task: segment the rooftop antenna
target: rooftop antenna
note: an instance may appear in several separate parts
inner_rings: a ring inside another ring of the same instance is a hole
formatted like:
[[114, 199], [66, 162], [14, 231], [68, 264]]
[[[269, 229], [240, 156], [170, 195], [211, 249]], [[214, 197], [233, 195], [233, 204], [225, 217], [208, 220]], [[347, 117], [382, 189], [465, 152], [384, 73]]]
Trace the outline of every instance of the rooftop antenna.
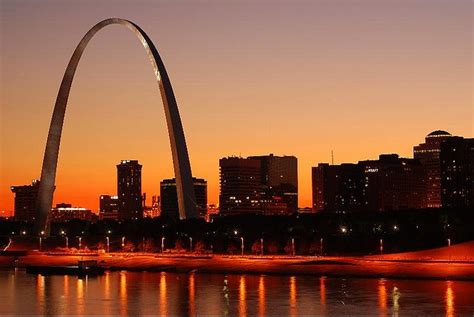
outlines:
[[331, 165], [334, 165], [334, 154], [332, 149], [331, 152]]

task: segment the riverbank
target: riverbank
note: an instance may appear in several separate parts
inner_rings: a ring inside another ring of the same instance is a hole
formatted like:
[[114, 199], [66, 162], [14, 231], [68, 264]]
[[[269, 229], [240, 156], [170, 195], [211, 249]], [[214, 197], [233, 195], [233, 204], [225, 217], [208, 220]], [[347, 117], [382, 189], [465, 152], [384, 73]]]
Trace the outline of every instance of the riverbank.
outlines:
[[314, 257], [302, 256], [292, 257], [276, 256], [272, 257], [215, 255], [209, 256], [185, 255], [163, 255], [152, 253], [147, 254], [125, 253], [87, 254], [62, 254], [31, 252], [23, 256], [14, 256], [6, 255], [0, 256], [0, 267], [7, 268], [25, 268], [29, 266], [41, 265], [58, 266], [77, 265], [78, 260], [97, 260], [100, 266], [112, 271], [120, 270], [135, 271], [159, 271], [185, 273], [191, 272], [204, 273], [237, 274], [299, 275], [342, 277], [409, 279], [474, 280], [474, 242], [469, 242], [450, 247], [415, 252], [362, 257]]

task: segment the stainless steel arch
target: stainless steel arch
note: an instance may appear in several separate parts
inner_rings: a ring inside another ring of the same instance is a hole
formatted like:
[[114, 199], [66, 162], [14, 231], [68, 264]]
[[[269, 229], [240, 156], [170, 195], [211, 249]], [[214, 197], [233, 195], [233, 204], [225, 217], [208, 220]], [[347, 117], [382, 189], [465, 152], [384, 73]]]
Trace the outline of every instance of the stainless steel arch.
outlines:
[[100, 30], [109, 24], [119, 24], [128, 28], [138, 37], [145, 49], [152, 64], [156, 78], [158, 82], [164, 106], [165, 114], [171, 147], [174, 170], [176, 179], [179, 213], [181, 219], [197, 217], [195, 198], [191, 169], [182, 125], [176, 101], [168, 75], [158, 52], [148, 35], [136, 24], [128, 20], [117, 18], [111, 18], [99, 22], [88, 31], [77, 46], [68, 64], [58, 93], [51, 121], [43, 162], [37, 205], [37, 217], [36, 228], [38, 233], [49, 234], [49, 222], [48, 218], [52, 205], [61, 135], [68, 98], [74, 75], [83, 52], [91, 38]]

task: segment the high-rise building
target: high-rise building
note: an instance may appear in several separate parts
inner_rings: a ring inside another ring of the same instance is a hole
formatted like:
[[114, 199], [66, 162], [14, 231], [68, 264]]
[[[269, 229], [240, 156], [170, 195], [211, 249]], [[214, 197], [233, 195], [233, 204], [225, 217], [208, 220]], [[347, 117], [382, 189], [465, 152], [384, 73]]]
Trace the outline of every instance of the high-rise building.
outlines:
[[119, 218], [118, 214], [118, 210], [119, 202], [118, 196], [105, 195], [101, 195], [99, 201], [99, 218], [100, 220], [109, 219], [117, 220]]
[[379, 155], [379, 160], [360, 161], [356, 164], [348, 164], [336, 165], [320, 164], [312, 169], [313, 193], [313, 211], [354, 212], [367, 210], [374, 211], [380, 211], [423, 208], [425, 204], [424, 185], [424, 171], [420, 162], [414, 159], [400, 158], [397, 154]]
[[437, 208], [441, 207], [441, 165], [440, 158], [441, 144], [446, 140], [450, 138], [451, 134], [445, 131], [438, 130], [430, 133], [425, 137], [425, 142], [415, 146], [413, 150], [414, 154], [414, 158], [419, 160], [423, 166], [425, 173], [425, 195], [426, 207], [431, 208]]
[[225, 215], [248, 213], [259, 213], [261, 210], [261, 195], [262, 189], [261, 174], [261, 160], [249, 159], [237, 157], [227, 157], [219, 160], [220, 172], [220, 191], [219, 202], [220, 214]]
[[[160, 182], [161, 215], [167, 217], [175, 219], [179, 219], [179, 213], [177, 193], [176, 186], [176, 178], [170, 179], [165, 179]], [[199, 214], [199, 218], [205, 218], [207, 214], [207, 181], [203, 179], [193, 177], [193, 182], [196, 200], [195, 204]]]
[[142, 165], [139, 164], [137, 160], [123, 160], [117, 166], [117, 183], [118, 203], [119, 201], [118, 210], [120, 219], [139, 219], [143, 217], [141, 182], [141, 173]]
[[12, 186], [11, 191], [15, 194], [14, 203], [14, 217], [16, 221], [34, 222], [36, 219], [36, 202], [38, 194], [39, 184], [40, 184], [39, 180], [33, 180], [32, 185]]
[[365, 205], [368, 210], [381, 211], [407, 209], [415, 209], [424, 208], [425, 204], [425, 194], [424, 171], [423, 167], [418, 160], [406, 158], [401, 158], [396, 154], [383, 154], [379, 156], [379, 160], [372, 160], [360, 161], [358, 164], [364, 168], [365, 176], [366, 198]]
[[461, 207], [474, 206], [474, 138], [452, 137], [441, 143], [440, 159], [441, 163], [441, 199], [443, 207]]
[[313, 196], [313, 211], [317, 212], [326, 210], [340, 213], [355, 212], [360, 211], [365, 209], [365, 195], [364, 170], [362, 166], [358, 164], [351, 164], [331, 165], [323, 163], [317, 166], [312, 168]]
[[292, 213], [296, 213], [298, 208], [298, 185], [297, 162], [297, 158], [294, 156], [277, 156], [270, 154], [271, 155], [259, 156], [249, 156], [248, 159], [252, 159], [259, 160], [261, 165], [261, 181], [263, 188], [264, 200], [268, 202], [262, 206], [267, 210], [263, 213], [271, 214]]

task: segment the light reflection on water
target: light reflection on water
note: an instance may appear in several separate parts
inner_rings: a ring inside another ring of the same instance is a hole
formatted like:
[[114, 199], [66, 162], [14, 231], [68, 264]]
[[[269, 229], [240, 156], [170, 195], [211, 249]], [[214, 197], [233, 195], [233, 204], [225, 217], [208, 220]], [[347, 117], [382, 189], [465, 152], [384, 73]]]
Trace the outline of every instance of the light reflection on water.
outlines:
[[372, 279], [351, 279], [299, 276], [231, 275], [182, 274], [170, 273], [108, 272], [102, 277], [81, 279], [70, 276], [50, 276], [30, 275], [22, 271], [0, 271], [0, 284], [5, 291], [0, 293], [0, 315], [15, 314], [70, 314], [85, 315], [89, 314], [138, 315], [150, 314], [163, 316], [180, 315], [226, 315], [230, 316], [303, 315], [326, 315], [357, 314], [387, 316], [420, 315], [441, 315], [452, 316], [470, 314], [474, 313], [474, 282]]

